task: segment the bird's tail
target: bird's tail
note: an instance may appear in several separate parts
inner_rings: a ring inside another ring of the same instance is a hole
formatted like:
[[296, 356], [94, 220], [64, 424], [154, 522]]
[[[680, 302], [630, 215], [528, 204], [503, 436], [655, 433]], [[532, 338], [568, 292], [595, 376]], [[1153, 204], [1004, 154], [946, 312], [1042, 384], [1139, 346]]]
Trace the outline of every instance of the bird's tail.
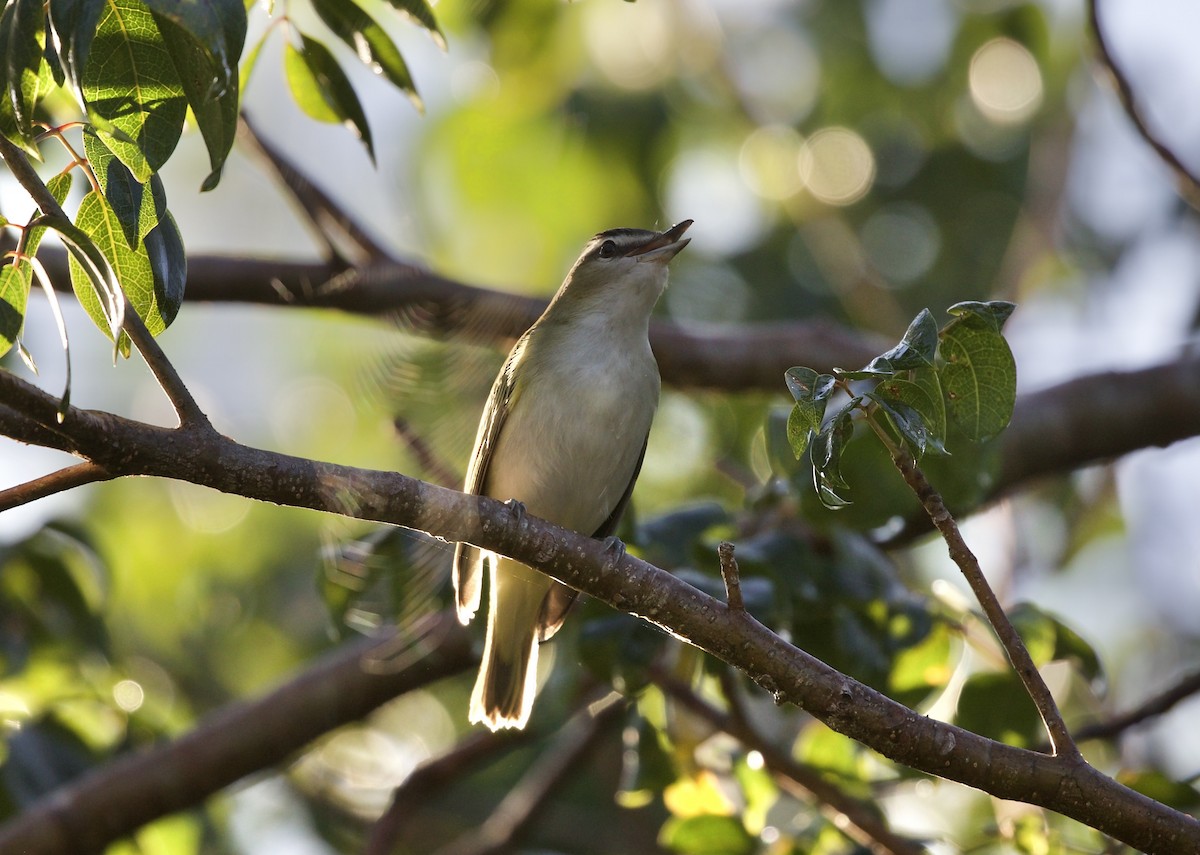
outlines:
[[494, 561], [491, 581], [487, 631], [482, 663], [471, 697], [469, 716], [471, 723], [482, 723], [494, 731], [503, 728], [523, 728], [528, 720], [536, 690], [536, 675], [539, 615], [552, 580], [516, 562], [502, 558]]

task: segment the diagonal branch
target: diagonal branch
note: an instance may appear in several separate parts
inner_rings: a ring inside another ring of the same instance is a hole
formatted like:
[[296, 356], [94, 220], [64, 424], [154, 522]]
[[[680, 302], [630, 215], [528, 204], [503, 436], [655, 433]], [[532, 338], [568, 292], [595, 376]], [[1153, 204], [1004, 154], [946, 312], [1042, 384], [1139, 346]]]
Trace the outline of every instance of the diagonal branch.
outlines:
[[248, 137], [296, 202], [318, 237], [327, 248], [327, 258], [333, 263], [341, 263], [343, 258], [337, 244], [338, 237], [351, 244], [360, 255], [371, 260], [384, 260], [392, 257], [390, 251], [366, 231], [347, 211], [311, 180], [275, 146], [262, 136], [254, 122], [243, 111], [240, 122]]
[[1174, 174], [1180, 195], [1192, 208], [1200, 210], [1200, 179], [1182, 161], [1173, 149], [1164, 142], [1150, 127], [1139, 105], [1131, 83], [1120, 65], [1116, 60], [1099, 19], [1098, 0], [1088, 0], [1087, 6], [1090, 26], [1095, 40], [1098, 58], [1112, 79], [1122, 106], [1138, 132]]
[[25, 483], [0, 491], [0, 512], [87, 484], [111, 479], [113, 476], [103, 467], [91, 462], [83, 462], [65, 468]]
[[[62, 425], [63, 444], [116, 475], [144, 475], [182, 480], [252, 499], [330, 512], [415, 528], [451, 542], [464, 541], [527, 564], [626, 613], [634, 614], [739, 669], [779, 702], [794, 703], [835, 730], [905, 766], [975, 787], [1000, 798], [1022, 800], [1072, 817], [1151, 855], [1200, 850], [1200, 821], [1133, 791], [1073, 757], [1046, 755], [997, 742], [949, 724], [927, 718], [792, 646], [744, 611], [738, 612], [673, 576], [627, 553], [616, 561], [604, 544], [526, 514], [518, 520], [502, 502], [442, 488], [396, 473], [341, 466], [246, 447], [216, 433], [195, 434], [148, 425], [106, 413], [70, 408]], [[0, 431], [8, 426], [7, 416], [17, 407], [26, 423], [56, 424], [58, 400], [19, 378], [0, 371]]]

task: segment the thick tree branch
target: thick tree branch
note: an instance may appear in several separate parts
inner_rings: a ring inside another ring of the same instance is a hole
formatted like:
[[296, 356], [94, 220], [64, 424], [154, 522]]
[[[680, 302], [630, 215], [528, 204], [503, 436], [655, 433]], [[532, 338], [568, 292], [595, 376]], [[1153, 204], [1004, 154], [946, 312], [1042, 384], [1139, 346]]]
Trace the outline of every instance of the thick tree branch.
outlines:
[[[60, 428], [66, 443], [78, 454], [103, 466], [116, 475], [147, 475], [187, 481], [248, 498], [404, 525], [450, 541], [466, 541], [521, 561], [624, 612], [635, 614], [738, 668], [779, 701], [796, 704], [837, 731], [904, 765], [968, 785], [1002, 798], [1021, 800], [1062, 813], [1150, 854], [1200, 850], [1200, 821], [1126, 788], [1084, 763], [1008, 746], [951, 725], [926, 718], [788, 644], [746, 612], [737, 612], [671, 575], [628, 554], [616, 560], [602, 543], [526, 515], [517, 520], [502, 502], [441, 488], [398, 474], [323, 463], [245, 447], [219, 435], [182, 428], [169, 430], [106, 414], [70, 408]], [[0, 372], [0, 399], [42, 425], [56, 422], [58, 400], [16, 377]]]
[[97, 852], [152, 820], [192, 806], [248, 774], [277, 765], [307, 743], [334, 728], [360, 718], [395, 697], [471, 667], [476, 662], [468, 636], [450, 613], [431, 616], [423, 631], [437, 642], [407, 667], [395, 671], [370, 667], [370, 662], [394, 650], [399, 640], [395, 633], [335, 651], [299, 677], [259, 700], [231, 705], [206, 718], [185, 736], [141, 753], [124, 755], [58, 790], [0, 828], [0, 852], [33, 855], [85, 855]]

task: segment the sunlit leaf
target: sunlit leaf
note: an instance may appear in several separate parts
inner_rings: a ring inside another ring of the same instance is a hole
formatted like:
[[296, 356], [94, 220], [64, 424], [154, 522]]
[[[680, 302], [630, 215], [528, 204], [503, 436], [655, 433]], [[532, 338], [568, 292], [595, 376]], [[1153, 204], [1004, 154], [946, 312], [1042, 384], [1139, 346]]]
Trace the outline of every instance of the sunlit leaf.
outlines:
[[1023, 602], [1014, 607], [1009, 613], [1010, 620], [1019, 633], [1035, 663], [1040, 666], [1051, 661], [1068, 659], [1075, 662], [1086, 679], [1094, 680], [1103, 676], [1103, 668], [1095, 649], [1076, 632], [1053, 615], [1048, 613], [1031, 603]]
[[162, 39], [174, 62], [184, 92], [208, 151], [211, 171], [202, 184], [202, 190], [212, 189], [218, 183], [224, 163], [232, 147], [236, 133], [240, 95], [238, 60], [246, 36], [246, 20], [244, 8], [238, 0], [225, 0], [207, 5], [182, 5], [164, 0], [150, 0]]
[[129, 168], [139, 181], [145, 181], [164, 164], [174, 150], [182, 131], [187, 109], [187, 99], [179, 75], [153, 15], [145, 5], [137, 0], [109, 0], [100, 16], [84, 69], [81, 87], [90, 114], [104, 121], [96, 127], [105, 143]]
[[815, 487], [822, 504], [831, 509], [851, 504], [837, 492], [849, 488], [840, 473], [841, 456], [847, 441], [853, 433], [852, 412], [862, 399], [855, 397], [832, 417], [815, 437], [812, 444], [812, 457]]
[[[61, 207], [68, 195], [73, 181], [71, 172], [64, 172], [53, 177], [46, 182], [46, 188]], [[24, 250], [27, 255], [35, 255], [46, 232], [46, 228], [39, 226], [28, 228]]]
[[687, 818], [673, 817], [664, 824], [659, 834], [659, 844], [669, 850], [687, 855], [751, 855], [756, 849], [756, 842], [745, 829], [740, 819], [734, 817], [710, 815], [701, 815]]
[[165, 192], [157, 172], [145, 183], [138, 181], [126, 165], [93, 133], [84, 133], [84, 152], [105, 197], [115, 214], [130, 248], [135, 248], [158, 223], [160, 207], [165, 212]]
[[7, 259], [0, 269], [0, 355], [7, 354], [19, 337], [24, 321], [28, 298], [32, 283], [32, 269], [27, 260], [21, 259]]
[[[0, 129], [15, 143], [30, 151], [35, 151], [32, 142], [34, 108], [40, 98], [49, 89], [42, 84], [48, 77], [43, 73], [45, 46], [45, 15], [42, 0], [12, 0], [5, 8], [0, 20], [0, 59], [3, 63], [2, 78], [6, 84], [0, 94]], [[16, 128], [9, 128], [9, 118]]]
[[97, 33], [97, 24], [107, 5], [106, 0], [50, 0], [49, 7], [51, 24], [55, 32], [58, 55], [63, 71], [77, 89], [81, 88], [85, 69], [93, 40]]
[[324, 23], [343, 41], [353, 49], [358, 57], [368, 68], [385, 78], [404, 93], [420, 111], [424, 108], [408, 68], [399, 50], [385, 30], [360, 7], [350, 0], [313, 0], [313, 6]]
[[355, 130], [366, 147], [370, 157], [374, 161], [374, 150], [370, 129], [361, 105], [347, 77], [335, 58], [324, 45], [308, 36], [302, 35], [302, 48], [298, 49], [289, 43], [285, 49], [285, 72], [294, 98], [303, 111], [312, 118], [326, 123], [345, 123]]
[[389, 4], [399, 11], [405, 14], [429, 32], [434, 41], [442, 50], [446, 50], [446, 42], [445, 37], [438, 24], [429, 0], [386, 0]]

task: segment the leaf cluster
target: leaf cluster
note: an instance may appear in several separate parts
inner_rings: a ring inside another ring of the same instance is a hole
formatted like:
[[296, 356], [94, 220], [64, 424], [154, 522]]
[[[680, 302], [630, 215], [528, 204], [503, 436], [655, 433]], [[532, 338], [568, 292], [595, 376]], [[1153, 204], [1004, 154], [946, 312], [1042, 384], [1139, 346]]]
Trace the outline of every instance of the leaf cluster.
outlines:
[[[951, 428], [974, 444], [984, 442], [1003, 430], [1011, 417], [1016, 391], [1015, 360], [1000, 330], [1015, 306], [1003, 301], [957, 303], [947, 311], [954, 317], [940, 329], [927, 308], [917, 315], [898, 344], [855, 371], [835, 368], [829, 375], [802, 366], [788, 369], [784, 379], [795, 401], [787, 421], [786, 440], [796, 460], [809, 456], [816, 493], [825, 506], [834, 510], [850, 504], [844, 495], [850, 488], [841, 471], [842, 457], [855, 431], [855, 416], [865, 419], [891, 452], [898, 453], [900, 444], [918, 459], [928, 451], [945, 456]], [[839, 392], [847, 397], [833, 413], [827, 414], [828, 405]]]

